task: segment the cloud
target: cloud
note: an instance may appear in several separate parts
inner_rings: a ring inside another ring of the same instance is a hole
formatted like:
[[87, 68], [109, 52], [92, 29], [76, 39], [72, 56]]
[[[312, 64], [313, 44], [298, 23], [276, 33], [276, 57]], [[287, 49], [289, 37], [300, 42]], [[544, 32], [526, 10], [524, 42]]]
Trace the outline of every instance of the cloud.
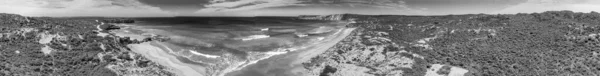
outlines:
[[425, 14], [424, 12], [406, 7], [403, 1], [397, 0], [309, 0], [245, 0], [230, 1], [222, 0], [213, 0], [210, 4], [206, 4], [203, 9], [196, 11], [195, 15], [206, 16], [246, 16], [256, 16], [260, 15], [279, 16], [292, 16], [306, 14], [315, 14], [322, 15], [326, 14], [347, 13], [374, 14], [374, 13], [385, 14], [405, 14], [409, 13], [414, 14]]
[[436, 15], [457, 14], [480, 13], [489, 13], [493, 14], [500, 13], [505, 13], [509, 14], [523, 12], [527, 13], [536, 12], [541, 12], [551, 10], [570, 10], [578, 12], [600, 11], [600, 0], [509, 0], [505, 1], [493, 0], [0, 0], [0, 12], [21, 14], [28, 16], [115, 16], [119, 17], [178, 16], [274, 16], [291, 16], [307, 14], [321, 15], [341, 13], [374, 14], [407, 15]]
[[55, 17], [74, 16], [104, 16], [127, 17], [153, 16], [172, 16], [172, 12], [163, 11], [156, 7], [145, 5], [141, 3], [136, 0], [2, 0], [0, 3], [0, 12], [5, 13], [14, 13], [23, 15], [28, 16], [51, 16]]
[[396, 7], [405, 8], [405, 5], [403, 1], [391, 0], [313, 0], [309, 1], [291, 0], [246, 0], [230, 1], [218, 0], [214, 0], [209, 4], [205, 5], [206, 9], [200, 10], [200, 12], [205, 11], [226, 11], [247, 10], [266, 8], [273, 7], [294, 6], [321, 6], [326, 7], [330, 6], [335, 7], [335, 6], [354, 7], [360, 6], [377, 7], [383, 7], [381, 8], [389, 7], [387, 8], [391, 7], [398, 8]]
[[570, 10], [576, 12], [583, 12], [600, 11], [600, 1], [598, 0], [528, 0], [530, 1], [513, 6], [494, 12], [495, 13], [509, 14], [522, 13], [526, 13], [541, 12], [555, 10], [553, 11], [566, 10]]
[[203, 8], [205, 4], [209, 4], [211, 2], [208, 0], [139, 0], [139, 2], [144, 3], [144, 4], [156, 7], [158, 7], [163, 10], [176, 12], [179, 13], [184, 14], [193, 12]]
[[299, 1], [295, 0], [241, 0], [237, 1], [231, 1], [227, 2], [221, 1], [210, 1], [213, 3], [205, 5], [206, 8], [203, 9], [196, 12], [212, 12], [227, 11], [231, 11], [250, 10], [264, 8], [270, 7], [289, 6], [294, 5], [298, 5]]
[[405, 3], [409, 8], [418, 9], [422, 9], [435, 15], [459, 14], [488, 13], [496, 11], [501, 10], [510, 6], [512, 6], [528, 1], [526, 0], [403, 0]]

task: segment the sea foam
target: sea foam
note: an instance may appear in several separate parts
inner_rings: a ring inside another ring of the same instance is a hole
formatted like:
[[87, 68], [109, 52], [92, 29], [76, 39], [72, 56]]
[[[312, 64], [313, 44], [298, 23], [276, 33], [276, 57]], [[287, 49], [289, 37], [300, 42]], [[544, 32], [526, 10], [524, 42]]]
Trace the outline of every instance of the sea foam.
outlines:
[[268, 35], [253, 35], [240, 39], [243, 41], [252, 40], [256, 39], [267, 38], [271, 36]]
[[221, 57], [216, 55], [211, 55], [200, 53], [194, 50], [188, 50], [193, 54], [194, 54], [202, 56], [209, 58], [216, 58]]

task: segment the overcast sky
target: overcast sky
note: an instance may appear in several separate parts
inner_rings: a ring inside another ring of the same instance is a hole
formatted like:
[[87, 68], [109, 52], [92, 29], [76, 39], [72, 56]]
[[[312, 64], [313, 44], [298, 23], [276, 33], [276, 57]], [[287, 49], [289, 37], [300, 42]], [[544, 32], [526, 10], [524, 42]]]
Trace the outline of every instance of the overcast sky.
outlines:
[[0, 13], [13, 13], [28, 16], [49, 16], [53, 17], [76, 16], [100, 16], [123, 17], [152, 17], [185, 16], [286, 16], [309, 15], [321, 15], [343, 13], [370, 14], [407, 15], [437, 15], [460, 14], [476, 14], [480, 13], [495, 14], [503, 14], [526, 13], [540, 12], [552, 10], [571, 10], [577, 12], [583, 12], [600, 11], [600, 0], [0, 0]]

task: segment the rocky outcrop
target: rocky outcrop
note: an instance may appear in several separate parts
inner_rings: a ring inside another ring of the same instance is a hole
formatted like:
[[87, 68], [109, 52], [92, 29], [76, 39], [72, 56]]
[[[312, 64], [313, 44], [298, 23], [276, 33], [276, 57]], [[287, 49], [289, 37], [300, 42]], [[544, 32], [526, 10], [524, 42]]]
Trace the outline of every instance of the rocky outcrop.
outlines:
[[119, 29], [121, 28], [115, 25], [109, 24], [101, 24], [101, 26], [100, 24], [98, 28], [103, 29], [101, 30], [106, 30], [106, 31]]
[[158, 35], [155, 35], [151, 36], [142, 40], [142, 42], [155, 41], [161, 41], [162, 42], [170, 40], [172, 38], [170, 38], [166, 36]]
[[321, 17], [321, 20], [334, 20], [339, 21], [340, 20], [344, 20], [344, 17], [349, 14], [334, 14], [332, 15], [328, 15]]

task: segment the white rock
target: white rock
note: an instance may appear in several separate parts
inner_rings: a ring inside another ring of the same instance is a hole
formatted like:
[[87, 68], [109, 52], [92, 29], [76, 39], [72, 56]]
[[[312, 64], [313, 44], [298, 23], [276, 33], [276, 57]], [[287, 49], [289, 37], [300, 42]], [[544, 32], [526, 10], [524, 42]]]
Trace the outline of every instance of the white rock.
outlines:
[[426, 70], [426, 72], [425, 76], [443, 76], [445, 75], [441, 75], [437, 73], [439, 70], [440, 69], [445, 65], [437, 64], [432, 64], [431, 67]]
[[105, 45], [101, 43], [100, 46], [100, 47], [104, 52], [106, 49]]
[[41, 44], [46, 44], [51, 42], [57, 35], [48, 34], [44, 33], [43, 33], [39, 35], [37, 35], [41, 38], [38, 42]]
[[45, 44], [45, 48], [44, 46], [41, 50], [44, 54], [49, 54], [55, 49], [53, 49], [50, 47], [46, 45]]
[[467, 70], [462, 68], [456, 67], [452, 67], [450, 73], [449, 72], [448, 76], [465, 76], [463, 75], [469, 71]]

